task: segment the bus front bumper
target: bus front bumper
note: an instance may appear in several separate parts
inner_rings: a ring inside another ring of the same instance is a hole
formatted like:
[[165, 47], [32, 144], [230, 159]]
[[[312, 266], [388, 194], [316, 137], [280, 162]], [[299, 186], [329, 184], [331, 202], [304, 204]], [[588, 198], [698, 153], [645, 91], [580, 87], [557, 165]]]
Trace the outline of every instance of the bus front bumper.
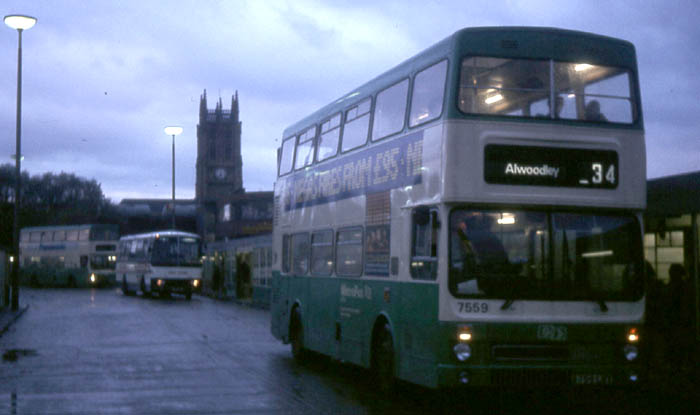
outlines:
[[201, 279], [173, 279], [162, 278], [151, 280], [151, 292], [161, 292], [180, 293], [184, 294], [191, 293], [197, 293], [201, 292]]
[[644, 380], [646, 373], [644, 364], [631, 364], [625, 367], [604, 365], [572, 366], [531, 366], [491, 365], [487, 366], [473, 365], [439, 364], [437, 369], [439, 386], [448, 388], [461, 387], [494, 387], [531, 388], [604, 387], [639, 387]]

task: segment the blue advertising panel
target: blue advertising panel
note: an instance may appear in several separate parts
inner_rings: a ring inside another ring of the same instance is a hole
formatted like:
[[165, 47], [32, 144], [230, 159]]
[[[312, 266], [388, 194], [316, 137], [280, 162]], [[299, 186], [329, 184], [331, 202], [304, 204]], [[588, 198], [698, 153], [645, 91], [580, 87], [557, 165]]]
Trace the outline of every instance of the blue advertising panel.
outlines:
[[365, 150], [342, 157], [298, 172], [286, 178], [285, 192], [283, 196], [283, 204], [286, 211], [340, 200], [365, 194], [378, 192], [421, 183], [423, 131], [421, 130], [403, 137], [370, 147]]

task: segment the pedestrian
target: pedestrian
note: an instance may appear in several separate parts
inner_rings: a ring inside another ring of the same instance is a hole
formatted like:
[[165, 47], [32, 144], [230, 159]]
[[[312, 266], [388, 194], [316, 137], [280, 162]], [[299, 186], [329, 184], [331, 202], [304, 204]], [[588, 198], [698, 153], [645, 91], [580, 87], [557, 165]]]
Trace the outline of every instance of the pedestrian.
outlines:
[[669, 269], [669, 274], [670, 280], [668, 289], [667, 318], [666, 320], [669, 337], [669, 342], [667, 348], [669, 360], [674, 370], [682, 370], [687, 362], [692, 342], [693, 329], [691, 331], [690, 304], [689, 291], [687, 273], [684, 267], [680, 264], [674, 262]]

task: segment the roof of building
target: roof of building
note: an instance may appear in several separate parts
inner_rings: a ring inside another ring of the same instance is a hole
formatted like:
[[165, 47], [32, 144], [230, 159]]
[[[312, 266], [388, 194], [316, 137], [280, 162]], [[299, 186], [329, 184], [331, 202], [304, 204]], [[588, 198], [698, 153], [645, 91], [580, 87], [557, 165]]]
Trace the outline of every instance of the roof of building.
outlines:
[[700, 212], [700, 171], [681, 174], [653, 179], [647, 181], [647, 215], [656, 216], [675, 216], [687, 213], [695, 213]]

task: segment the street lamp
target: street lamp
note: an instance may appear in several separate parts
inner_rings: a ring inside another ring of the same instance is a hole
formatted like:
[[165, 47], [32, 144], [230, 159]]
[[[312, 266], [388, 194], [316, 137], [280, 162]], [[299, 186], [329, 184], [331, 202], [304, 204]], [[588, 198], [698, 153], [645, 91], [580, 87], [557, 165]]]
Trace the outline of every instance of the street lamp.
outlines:
[[37, 20], [36, 18], [23, 15], [6, 15], [4, 19], [5, 24], [18, 32], [18, 58], [17, 81], [16, 132], [15, 172], [14, 216], [13, 234], [14, 250], [14, 254], [17, 260], [12, 266], [11, 281], [11, 292], [12, 290], [11, 309], [16, 312], [19, 307], [19, 275], [18, 271], [19, 265], [19, 214], [21, 187], [21, 161], [23, 157], [21, 151], [21, 90], [22, 58], [22, 32], [34, 26]]
[[176, 229], [175, 214], [175, 136], [181, 134], [183, 130], [183, 128], [179, 126], [168, 126], [164, 128], [165, 134], [172, 136], [172, 226], [173, 230]]

